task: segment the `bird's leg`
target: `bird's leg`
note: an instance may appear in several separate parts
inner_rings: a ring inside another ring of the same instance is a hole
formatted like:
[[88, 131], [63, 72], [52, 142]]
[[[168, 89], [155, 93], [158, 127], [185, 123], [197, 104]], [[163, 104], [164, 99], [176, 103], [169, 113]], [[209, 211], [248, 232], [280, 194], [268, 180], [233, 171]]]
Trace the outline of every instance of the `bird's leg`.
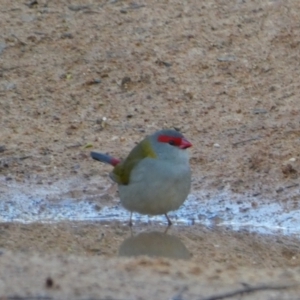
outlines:
[[130, 212], [129, 226], [132, 227], [133, 223], [132, 225], [132, 212]]
[[165, 213], [166, 219], [167, 217], [168, 225], [169, 226], [173, 225], [172, 224], [172, 223], [167, 214], [168, 213]]

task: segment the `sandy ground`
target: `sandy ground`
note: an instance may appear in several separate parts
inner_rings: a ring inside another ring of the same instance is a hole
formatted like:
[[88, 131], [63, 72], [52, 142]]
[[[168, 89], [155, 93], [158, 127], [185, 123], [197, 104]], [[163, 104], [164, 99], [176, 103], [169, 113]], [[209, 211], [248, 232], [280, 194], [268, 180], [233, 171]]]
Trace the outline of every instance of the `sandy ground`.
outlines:
[[[0, 200], [9, 197], [8, 183], [15, 182], [29, 191], [41, 186], [50, 191], [58, 180], [76, 181], [76, 187], [67, 193], [75, 198], [89, 197], [93, 199], [111, 184], [107, 175], [110, 167], [95, 163], [88, 155], [91, 149], [107, 152], [123, 158], [144, 135], [164, 127], [179, 128], [193, 144], [191, 159], [193, 174], [192, 192], [205, 191], [210, 195], [225, 190], [241, 196], [240, 201], [254, 196], [253, 209], [266, 199], [281, 203], [292, 203], [289, 209], [298, 209], [300, 162], [299, 158], [300, 132], [299, 117], [300, 1], [246, 1], [240, 0], [140, 1], [15, 1], [1, 0], [0, 8]], [[0, 223], [0, 299], [27, 297], [38, 299], [214, 299], [298, 299], [300, 275], [299, 241], [296, 237], [268, 236], [198, 226], [174, 226], [165, 233], [165, 226], [156, 224], [136, 225], [132, 233], [126, 224], [116, 222], [98, 223], [67, 222], [51, 224]], [[100, 208], [117, 198], [116, 186], [111, 186], [105, 196], [97, 200]], [[122, 257], [138, 253], [146, 254], [144, 246], [162, 257]]]

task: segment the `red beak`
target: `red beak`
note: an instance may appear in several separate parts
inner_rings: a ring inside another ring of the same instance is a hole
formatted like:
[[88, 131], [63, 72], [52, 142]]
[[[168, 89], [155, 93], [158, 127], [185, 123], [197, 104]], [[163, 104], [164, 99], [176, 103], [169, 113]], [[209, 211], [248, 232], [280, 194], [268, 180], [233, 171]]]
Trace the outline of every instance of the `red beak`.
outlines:
[[192, 145], [189, 141], [184, 138], [182, 138], [181, 143], [179, 147], [179, 148], [184, 149], [186, 149], [192, 146]]

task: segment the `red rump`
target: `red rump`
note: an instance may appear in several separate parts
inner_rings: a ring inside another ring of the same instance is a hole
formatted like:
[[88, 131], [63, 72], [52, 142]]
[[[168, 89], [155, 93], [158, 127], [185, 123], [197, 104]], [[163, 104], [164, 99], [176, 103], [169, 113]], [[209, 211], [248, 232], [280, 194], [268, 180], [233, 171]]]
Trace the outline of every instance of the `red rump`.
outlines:
[[110, 164], [114, 166], [118, 165], [118, 164], [122, 161], [116, 158], [112, 157], [110, 163]]

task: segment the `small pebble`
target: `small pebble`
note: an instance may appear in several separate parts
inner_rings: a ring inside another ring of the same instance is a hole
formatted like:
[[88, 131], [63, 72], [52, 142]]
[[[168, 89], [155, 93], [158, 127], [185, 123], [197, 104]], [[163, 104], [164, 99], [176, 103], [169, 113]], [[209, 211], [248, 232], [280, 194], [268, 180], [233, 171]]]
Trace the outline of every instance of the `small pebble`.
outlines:
[[223, 62], [229, 62], [237, 60], [235, 59], [237, 58], [233, 55], [229, 55], [225, 56], [222, 56], [217, 58], [218, 61]]
[[63, 33], [61, 36], [62, 39], [73, 39], [74, 35], [73, 37], [72, 33], [66, 32], [67, 33]]
[[5, 42], [4, 41], [0, 41], [0, 56], [4, 50], [5, 50], [7, 46]]
[[8, 82], [5, 86], [6, 90], [12, 90], [16, 88], [16, 84], [12, 82]]
[[220, 145], [217, 143], [216, 142], [213, 146], [217, 148], [220, 148]]
[[253, 113], [256, 114], [265, 114], [269, 112], [265, 109], [257, 108], [256, 108], [254, 110], [253, 108]]
[[3, 145], [1, 145], [0, 148], [0, 153], [6, 151], [6, 147]]
[[85, 10], [89, 8], [89, 6], [85, 5], [69, 5], [68, 8], [72, 11], [76, 11]]
[[38, 1], [34, 0], [32, 2], [31, 0], [28, 4], [24, 4], [31, 8], [37, 5], [38, 5]]
[[54, 286], [54, 282], [52, 278], [51, 277], [47, 277], [49, 278], [46, 278], [45, 283], [46, 288], [52, 288]]

